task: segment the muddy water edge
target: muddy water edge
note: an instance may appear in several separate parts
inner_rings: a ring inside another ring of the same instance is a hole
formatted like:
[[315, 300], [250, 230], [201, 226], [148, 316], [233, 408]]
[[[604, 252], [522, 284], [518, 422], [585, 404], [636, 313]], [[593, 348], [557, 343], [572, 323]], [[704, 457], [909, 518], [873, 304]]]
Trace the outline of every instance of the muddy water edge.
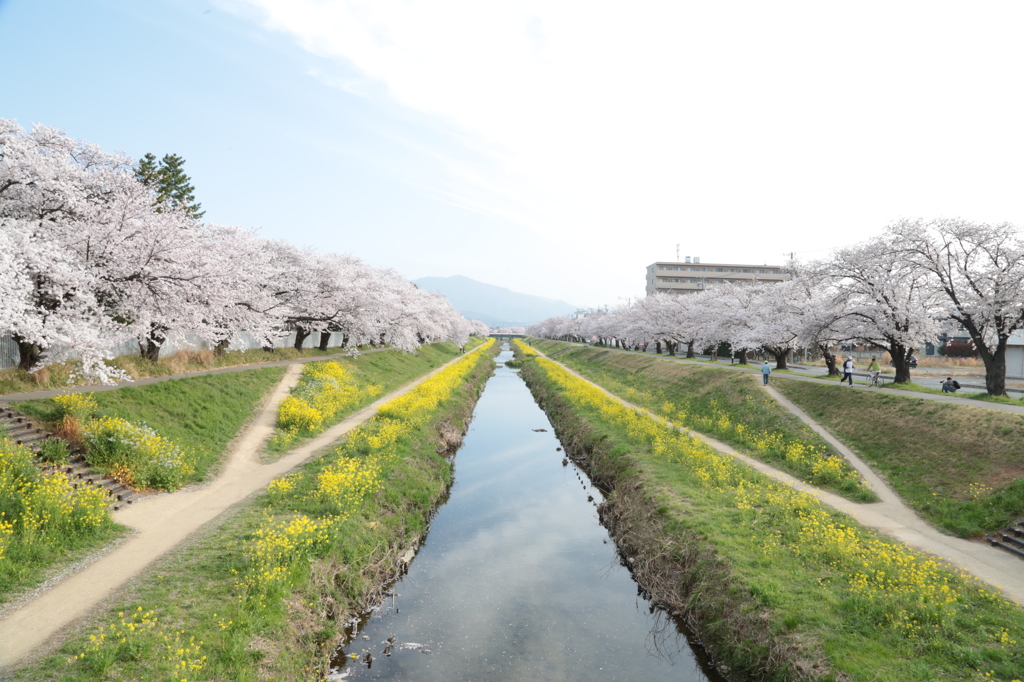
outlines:
[[406, 575], [392, 586], [382, 605], [354, 625], [332, 661], [330, 679], [449, 680], [673, 680], [720, 682], [725, 679], [709, 666], [703, 652], [688, 638], [680, 620], [653, 604], [631, 576], [628, 565], [599, 521], [597, 509], [605, 495], [565, 455], [550, 423], [516, 370], [503, 366], [513, 355], [506, 345], [498, 357], [499, 368], [487, 384], [475, 410], [472, 425], [457, 456], [455, 481], [446, 504], [439, 510]]

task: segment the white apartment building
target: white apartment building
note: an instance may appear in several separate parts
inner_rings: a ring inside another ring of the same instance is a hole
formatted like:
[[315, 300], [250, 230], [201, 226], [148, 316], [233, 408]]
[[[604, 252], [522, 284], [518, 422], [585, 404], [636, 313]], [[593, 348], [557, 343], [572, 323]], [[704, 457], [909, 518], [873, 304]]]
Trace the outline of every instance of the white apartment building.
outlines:
[[701, 263], [699, 257], [686, 256], [683, 262], [657, 262], [647, 266], [646, 281], [646, 294], [663, 293], [695, 293], [718, 283], [752, 281], [781, 282], [789, 277], [781, 265], [759, 265], [724, 263]]

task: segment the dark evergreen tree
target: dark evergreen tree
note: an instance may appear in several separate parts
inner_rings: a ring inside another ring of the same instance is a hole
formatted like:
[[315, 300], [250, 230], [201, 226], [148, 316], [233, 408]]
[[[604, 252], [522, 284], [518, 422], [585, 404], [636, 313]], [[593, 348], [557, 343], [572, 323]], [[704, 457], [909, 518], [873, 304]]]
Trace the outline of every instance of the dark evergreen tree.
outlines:
[[206, 213], [201, 210], [201, 204], [195, 201], [194, 189], [187, 174], [183, 171], [184, 159], [176, 154], [165, 155], [158, 164], [155, 155], [148, 153], [139, 161], [136, 173], [137, 178], [145, 185], [152, 188], [156, 193], [156, 203], [183, 209], [187, 215], [198, 220]]
[[155, 188], [159, 182], [159, 175], [160, 171], [156, 157], [151, 153], [147, 153], [141, 159], [136, 170], [136, 176], [140, 182], [148, 187]]

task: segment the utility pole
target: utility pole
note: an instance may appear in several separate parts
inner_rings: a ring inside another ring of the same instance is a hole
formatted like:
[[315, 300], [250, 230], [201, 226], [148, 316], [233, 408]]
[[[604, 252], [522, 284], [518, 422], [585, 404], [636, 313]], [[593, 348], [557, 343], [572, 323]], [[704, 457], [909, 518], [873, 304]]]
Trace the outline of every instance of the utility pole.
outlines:
[[679, 262], [680, 258], [680, 244], [677, 243], [676, 248], [676, 262]]

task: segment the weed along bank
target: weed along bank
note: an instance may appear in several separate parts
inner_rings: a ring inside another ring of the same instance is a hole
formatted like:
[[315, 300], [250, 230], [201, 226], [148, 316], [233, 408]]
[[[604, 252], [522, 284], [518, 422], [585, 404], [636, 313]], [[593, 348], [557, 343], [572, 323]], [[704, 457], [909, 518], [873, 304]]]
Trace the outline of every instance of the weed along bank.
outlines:
[[[717, 665], [739, 679], [928, 680], [1024, 679], [1024, 613], [1018, 605], [966, 573], [863, 526], [802, 490], [800, 480], [784, 483], [690, 435], [687, 428], [729, 439], [756, 464], [773, 453], [756, 445], [761, 438], [736, 432], [734, 424], [759, 398], [741, 386], [718, 387], [722, 395], [707, 395], [704, 381], [687, 386], [687, 375], [674, 382], [671, 391], [644, 378], [655, 360], [647, 358], [627, 372], [586, 360], [595, 352], [556, 342], [537, 342], [538, 347], [575, 366], [616, 393], [657, 412], [630, 405], [526, 345], [516, 344], [523, 361], [522, 373], [574, 459], [611, 492], [599, 511], [624, 556], [631, 558], [634, 575], [653, 600], [683, 618], [708, 649]], [[808, 468], [791, 472], [801, 480], [820, 476], [816, 483], [852, 501], [864, 497], [856, 480], [836, 468], [824, 470], [812, 460]], [[773, 417], [793, 444], [806, 438], [799, 430]], [[757, 391], [760, 381], [747, 377]]]

